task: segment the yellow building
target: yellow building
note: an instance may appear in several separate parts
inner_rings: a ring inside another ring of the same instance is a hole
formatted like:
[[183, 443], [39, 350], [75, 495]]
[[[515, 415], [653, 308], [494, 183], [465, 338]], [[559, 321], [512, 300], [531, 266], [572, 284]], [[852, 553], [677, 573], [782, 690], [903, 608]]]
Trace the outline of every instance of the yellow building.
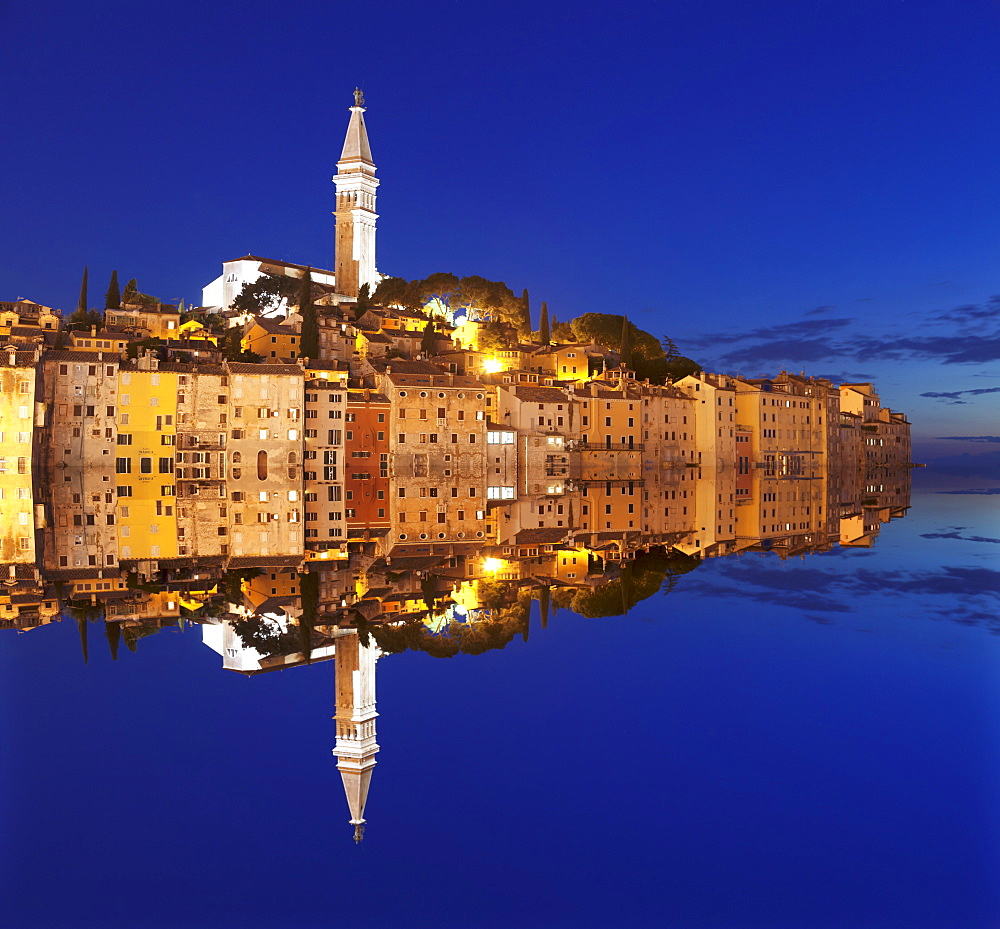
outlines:
[[282, 320], [259, 317], [249, 323], [243, 335], [241, 343], [244, 351], [252, 352], [260, 356], [264, 362], [291, 360], [299, 357], [299, 332], [295, 327], [288, 325]]
[[146, 305], [125, 304], [119, 309], [106, 311], [106, 324], [133, 330], [140, 330], [148, 337], [166, 339], [176, 338], [180, 325], [180, 314], [175, 306], [157, 303]]
[[177, 522], [175, 510], [175, 456], [178, 385], [178, 374], [174, 371], [158, 369], [156, 361], [147, 356], [119, 371], [117, 442], [115, 460], [119, 557], [124, 560], [152, 560], [177, 557]]
[[0, 564], [33, 564], [35, 560], [34, 531], [35, 523], [32, 487], [32, 461], [35, 383], [34, 353], [0, 352]]

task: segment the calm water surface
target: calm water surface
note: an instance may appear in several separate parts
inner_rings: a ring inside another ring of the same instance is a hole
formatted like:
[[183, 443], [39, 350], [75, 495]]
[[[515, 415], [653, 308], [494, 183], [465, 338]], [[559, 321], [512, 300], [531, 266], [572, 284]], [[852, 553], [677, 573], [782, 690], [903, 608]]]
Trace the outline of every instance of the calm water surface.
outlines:
[[3, 921], [11, 927], [487, 927], [667, 926], [682, 929], [984, 928], [1000, 924], [997, 890], [998, 641], [995, 496], [916, 493], [908, 516], [884, 526], [875, 546], [786, 561], [757, 555], [711, 560], [621, 617], [585, 618], [559, 608], [542, 629], [535, 603], [528, 642], [516, 638], [502, 650], [443, 660], [410, 651], [378, 660], [378, 758], [368, 799], [366, 839], [355, 846], [333, 748], [335, 698], [332, 662], [249, 678], [226, 672], [197, 629], [162, 631], [112, 662], [95, 625], [86, 667], [72, 621], [0, 637], [3, 744]]

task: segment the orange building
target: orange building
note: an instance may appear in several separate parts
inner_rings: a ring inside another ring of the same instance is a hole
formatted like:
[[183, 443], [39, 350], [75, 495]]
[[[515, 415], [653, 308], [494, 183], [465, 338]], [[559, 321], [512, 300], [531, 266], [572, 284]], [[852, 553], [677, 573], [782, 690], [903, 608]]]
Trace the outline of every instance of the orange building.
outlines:
[[389, 425], [390, 403], [387, 397], [367, 389], [348, 391], [344, 431], [344, 514], [349, 538], [359, 538], [368, 533], [384, 534], [390, 527], [389, 502]]

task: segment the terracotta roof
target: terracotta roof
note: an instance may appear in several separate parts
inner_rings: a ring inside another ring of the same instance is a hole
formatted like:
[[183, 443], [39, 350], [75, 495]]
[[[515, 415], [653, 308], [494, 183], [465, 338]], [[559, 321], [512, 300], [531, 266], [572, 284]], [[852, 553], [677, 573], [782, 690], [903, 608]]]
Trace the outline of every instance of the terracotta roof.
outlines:
[[383, 373], [387, 367], [392, 367], [392, 375], [439, 375], [443, 373], [440, 368], [427, 361], [416, 361], [404, 359], [374, 360], [370, 359], [369, 363], [376, 372]]
[[562, 541], [566, 537], [568, 530], [563, 528], [553, 528], [547, 528], [525, 529], [518, 532], [515, 538], [516, 544], [526, 544], [549, 543]]
[[76, 362], [91, 361], [114, 360], [102, 357], [110, 354], [107, 352], [100, 352], [88, 350], [80, 350], [64, 349], [62, 350], [53, 350], [46, 352], [43, 356], [44, 360], [72, 361]]
[[205, 363], [203, 364], [172, 362], [160, 362], [157, 370], [196, 374], [207, 374], [225, 376], [226, 372], [225, 368], [220, 364]]
[[297, 555], [277, 555], [273, 556], [259, 555], [235, 556], [230, 558], [227, 565], [228, 569], [252, 567], [297, 566], [301, 564], [302, 558]]
[[231, 373], [238, 374], [283, 375], [304, 375], [303, 369], [296, 364], [268, 364], [238, 363], [228, 363], [228, 369]]
[[[234, 261], [253, 260], [270, 265], [306, 270], [307, 266], [290, 262], [280, 260], [264, 258], [259, 256], [250, 255], [246, 255], [239, 258], [226, 261], [223, 264], [228, 264]], [[335, 272], [314, 267], [309, 267], [312, 272], [333, 276]]]
[[297, 336], [299, 334], [297, 330], [277, 318], [271, 317], [256, 317], [251, 321], [251, 326], [256, 325], [262, 328], [269, 333], [293, 336]]
[[540, 387], [532, 385], [517, 385], [514, 389], [515, 396], [521, 400], [540, 402], [564, 402], [568, 400], [567, 394], [563, 391], [555, 388], [545, 387]]
[[441, 373], [422, 375], [397, 374], [391, 361], [386, 371], [386, 378], [395, 386], [418, 386], [438, 388], [471, 389], [482, 390], [486, 387], [480, 380], [471, 377]]

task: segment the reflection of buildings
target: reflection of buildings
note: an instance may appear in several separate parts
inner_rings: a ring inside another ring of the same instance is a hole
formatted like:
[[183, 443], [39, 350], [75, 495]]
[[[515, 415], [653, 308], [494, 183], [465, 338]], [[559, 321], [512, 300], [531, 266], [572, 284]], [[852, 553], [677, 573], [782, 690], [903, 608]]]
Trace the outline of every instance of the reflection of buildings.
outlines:
[[[526, 635], [530, 603], [614, 616], [676, 580], [702, 558], [749, 552], [783, 556], [872, 543], [882, 523], [906, 513], [909, 492], [909, 424], [882, 406], [872, 384], [840, 384], [785, 372], [766, 380], [702, 373], [662, 386], [637, 379], [616, 350], [594, 344], [517, 342], [489, 351], [479, 338], [489, 323], [482, 318], [431, 322], [421, 310], [355, 304], [362, 284], [375, 284], [375, 171], [360, 105], [355, 104], [337, 173], [337, 273], [315, 271], [319, 358], [301, 357], [303, 316], [249, 321], [243, 334], [265, 363], [229, 362], [197, 325], [163, 304], [109, 310], [103, 327], [65, 334], [59, 313], [25, 300], [0, 305], [0, 590], [0, 624], [23, 630], [50, 621], [63, 603], [82, 625], [102, 615], [113, 657], [120, 638], [132, 649], [142, 636], [191, 620], [230, 670], [254, 674], [330, 659], [337, 668], [337, 754], [354, 826], [361, 827], [375, 751], [375, 655], [415, 647], [443, 655], [502, 647], [516, 634]], [[225, 275], [207, 289], [216, 307], [228, 306], [244, 283], [267, 273], [299, 278], [305, 267], [249, 257], [225, 264]], [[156, 349], [136, 343], [151, 335], [168, 341]]]

